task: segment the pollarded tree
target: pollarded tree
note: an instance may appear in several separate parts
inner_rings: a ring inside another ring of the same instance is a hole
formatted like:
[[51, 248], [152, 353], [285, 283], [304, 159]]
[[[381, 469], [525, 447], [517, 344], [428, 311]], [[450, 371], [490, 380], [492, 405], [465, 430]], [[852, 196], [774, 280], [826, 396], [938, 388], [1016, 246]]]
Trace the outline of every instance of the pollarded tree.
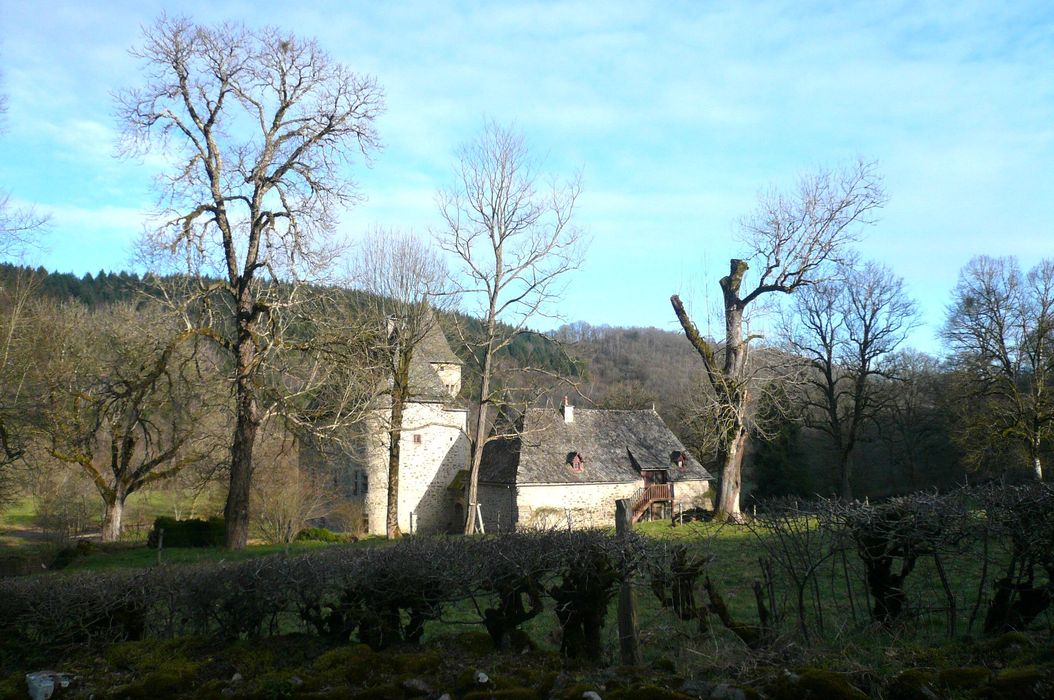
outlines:
[[306, 41], [274, 28], [252, 31], [240, 25], [199, 26], [186, 19], [162, 17], [146, 30], [144, 44], [134, 51], [146, 71], [145, 86], [120, 94], [120, 112], [131, 153], [155, 142], [175, 161], [170, 170], [159, 177], [162, 222], [143, 240], [142, 251], [177, 263], [201, 280], [193, 295], [172, 297], [188, 304], [187, 322], [229, 357], [236, 419], [231, 442], [230, 486], [225, 510], [227, 547], [244, 547], [248, 533], [253, 448], [260, 425], [273, 406], [261, 405], [259, 386], [266, 363], [285, 345], [281, 333], [297, 324], [282, 322], [283, 310], [299, 299], [300, 281], [320, 278], [339, 250], [332, 235], [339, 208], [356, 200], [356, 190], [344, 166], [356, 155], [368, 156], [378, 145], [374, 122], [383, 107], [382, 92], [372, 78], [356, 74], [334, 61], [311, 40]]
[[485, 443], [503, 436], [489, 433], [493, 417], [510, 404], [510, 397], [516, 394], [506, 383], [495, 381], [498, 355], [521, 334], [530, 332], [527, 325], [560, 296], [564, 275], [581, 264], [584, 235], [571, 222], [581, 185], [577, 177], [562, 185], [554, 181], [543, 185], [523, 137], [515, 131], [487, 121], [476, 140], [460, 148], [453, 186], [438, 193], [438, 204], [445, 226], [438, 236], [441, 247], [454, 255], [460, 265], [458, 280], [463, 295], [479, 300], [482, 331], [479, 337], [462, 338], [470, 345], [480, 383], [476, 397], [478, 409], [469, 428], [470, 455], [469, 476], [466, 492], [466, 535], [475, 532], [478, 475]]
[[370, 294], [363, 302], [368, 320], [382, 330], [375, 345], [386, 380], [385, 394], [390, 405], [384, 426], [388, 442], [386, 535], [389, 539], [400, 537], [398, 505], [402, 434], [406, 404], [415, 399], [415, 392], [422, 389], [412, 381], [414, 360], [430, 337], [440, 332], [438, 312], [453, 305], [454, 297], [448, 290], [449, 277], [442, 258], [414, 235], [378, 230], [366, 237], [355, 265], [354, 278], [356, 285]]
[[[755, 301], [773, 293], [789, 294], [828, 278], [831, 265], [844, 259], [862, 224], [870, 223], [873, 213], [885, 203], [885, 197], [873, 164], [859, 162], [841, 171], [821, 170], [800, 179], [797, 191], [790, 195], [772, 192], [762, 197], [755, 214], [741, 222], [741, 238], [750, 258], [730, 260], [730, 273], [719, 281], [723, 296], [725, 336], [721, 344], [702, 337], [677, 294], [670, 301], [686, 335], [703, 360], [706, 378], [714, 393], [717, 409], [713, 412], [720, 417], [717, 454], [721, 472], [717, 510], [722, 517], [739, 520], [743, 457], [748, 437], [748, 426], [756, 397], [754, 375], [747, 366], [748, 346], [753, 337], [744, 333], [745, 313]], [[744, 288], [750, 266], [748, 260], [754, 261], [759, 271], [756, 278]]]
[[978, 467], [990, 462], [993, 454], [1005, 459], [1018, 450], [1025, 458], [1035, 480], [1043, 479], [1042, 451], [1045, 443], [1054, 433], [1054, 278], [1054, 259], [1043, 260], [1026, 274], [1022, 273], [1016, 258], [979, 256], [973, 259], [961, 270], [943, 334], [953, 352], [951, 362], [964, 397], [957, 402], [960, 412], [958, 439], [971, 466]]
[[894, 353], [914, 326], [917, 311], [914, 301], [907, 296], [902, 279], [880, 264], [868, 262], [863, 264], [850, 263], [833, 279], [803, 288], [796, 295], [792, 316], [785, 325], [791, 350], [809, 362], [811, 371], [806, 375], [803, 396], [806, 423], [827, 435], [837, 453], [837, 472], [840, 498], [852, 501], [852, 458], [863, 429], [869, 424], [874, 424], [890, 395], [881, 391], [877, 380], [894, 378]]

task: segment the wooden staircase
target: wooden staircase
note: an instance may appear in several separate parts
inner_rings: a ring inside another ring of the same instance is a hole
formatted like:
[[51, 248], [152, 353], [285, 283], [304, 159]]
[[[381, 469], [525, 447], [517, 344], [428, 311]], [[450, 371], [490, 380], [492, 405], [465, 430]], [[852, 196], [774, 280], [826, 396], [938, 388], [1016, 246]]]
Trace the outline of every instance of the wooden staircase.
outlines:
[[672, 503], [674, 499], [674, 491], [672, 482], [662, 484], [652, 484], [637, 490], [631, 498], [632, 504], [632, 522], [638, 522], [643, 515], [647, 512], [652, 504], [658, 502], [668, 501]]

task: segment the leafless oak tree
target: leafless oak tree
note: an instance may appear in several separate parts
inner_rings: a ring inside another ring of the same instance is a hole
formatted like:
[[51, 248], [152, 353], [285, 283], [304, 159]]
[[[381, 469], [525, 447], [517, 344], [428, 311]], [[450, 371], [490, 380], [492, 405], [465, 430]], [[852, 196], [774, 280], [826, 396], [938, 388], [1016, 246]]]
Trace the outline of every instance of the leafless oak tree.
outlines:
[[39, 424], [45, 450], [51, 457], [75, 467], [90, 479], [105, 503], [102, 541], [119, 540], [126, 498], [143, 487], [171, 477], [190, 464], [219, 459], [216, 440], [202, 430], [205, 413], [212, 408], [206, 400], [213, 367], [203, 366], [192, 353], [192, 335], [182, 330], [156, 308], [139, 309], [128, 303], [91, 312], [77, 306], [58, 306], [44, 300], [37, 305], [37, 341], [47, 356], [37, 368], [44, 406]]
[[1024, 275], [1015, 257], [980, 257], [973, 258], [961, 271], [943, 334], [953, 352], [952, 363], [964, 392], [960, 402], [959, 439], [972, 466], [982, 466], [994, 453], [1006, 457], [1007, 447], [1021, 447], [1035, 480], [1043, 480], [1042, 449], [1054, 431], [1054, 259], [1043, 260]]
[[440, 331], [438, 311], [450, 308], [455, 299], [448, 289], [449, 278], [443, 259], [414, 235], [377, 229], [365, 238], [355, 265], [354, 278], [355, 284], [369, 295], [365, 302], [367, 319], [381, 330], [376, 346], [387, 382], [383, 393], [391, 404], [384, 427], [388, 437], [388, 468], [386, 534], [389, 539], [401, 536], [398, 517], [401, 434], [404, 426], [404, 409], [422, 387], [415, 385], [412, 369], [415, 357], [430, 336]]
[[356, 154], [367, 156], [379, 145], [373, 123], [383, 107], [382, 92], [372, 78], [358, 75], [334, 61], [312, 41], [306, 41], [272, 28], [254, 31], [239, 25], [198, 26], [186, 19], [162, 17], [146, 30], [143, 44], [133, 52], [147, 73], [144, 87], [119, 94], [120, 117], [125, 126], [129, 153], [156, 143], [176, 162], [157, 178], [164, 221], [142, 241], [144, 253], [167, 255], [200, 279], [189, 323], [223, 350], [231, 360], [236, 419], [231, 444], [231, 477], [225, 513], [227, 547], [243, 547], [247, 540], [254, 441], [269, 408], [260, 405], [258, 386], [267, 354], [283, 345], [279, 316], [284, 305], [297, 298], [300, 280], [320, 277], [337, 252], [332, 235], [338, 208], [356, 201], [355, 187], [343, 166]]
[[[747, 417], [753, 406], [753, 387], [746, 372], [748, 344], [755, 338], [744, 335], [744, 313], [751, 304], [769, 293], [790, 293], [823, 280], [829, 275], [828, 266], [844, 259], [862, 224], [869, 223], [875, 210], [884, 204], [885, 196], [872, 163], [858, 162], [843, 170], [821, 170], [801, 178], [797, 191], [789, 195], [773, 192], [763, 196], [755, 214], [741, 222], [741, 241], [749, 251], [749, 259], [731, 259], [729, 274], [721, 279], [725, 325], [723, 345], [702, 337], [677, 294], [670, 301], [688, 339], [703, 360], [706, 377], [713, 389], [723, 418], [717, 453], [722, 473], [717, 508], [722, 517], [739, 520], [742, 462], [748, 436]], [[748, 260], [754, 261], [760, 272], [752, 286], [742, 287], [749, 268]]]
[[840, 498], [852, 501], [852, 458], [863, 428], [876, 420], [890, 394], [879, 391], [876, 381], [895, 377], [894, 354], [915, 324], [916, 306], [906, 293], [902, 279], [880, 263], [847, 264], [834, 279], [805, 287], [798, 291], [792, 313], [784, 326], [790, 348], [808, 362], [811, 370], [806, 376], [803, 397], [806, 423], [828, 435], [836, 451]]
[[493, 382], [497, 355], [520, 333], [528, 332], [527, 323], [545, 312], [547, 306], [559, 298], [566, 274], [580, 265], [585, 236], [571, 222], [580, 190], [580, 178], [576, 176], [563, 185], [554, 181], [543, 183], [522, 135], [488, 120], [476, 140], [460, 148], [453, 185], [438, 194], [438, 205], [445, 226], [438, 234], [441, 246], [455, 256], [460, 264], [460, 289], [467, 297], [479, 299], [483, 330], [472, 356], [479, 365], [478, 411], [470, 427], [470, 460], [466, 499], [466, 535], [475, 532], [478, 473], [485, 444], [496, 435], [488, 435], [494, 409], [502, 403], [504, 392]]

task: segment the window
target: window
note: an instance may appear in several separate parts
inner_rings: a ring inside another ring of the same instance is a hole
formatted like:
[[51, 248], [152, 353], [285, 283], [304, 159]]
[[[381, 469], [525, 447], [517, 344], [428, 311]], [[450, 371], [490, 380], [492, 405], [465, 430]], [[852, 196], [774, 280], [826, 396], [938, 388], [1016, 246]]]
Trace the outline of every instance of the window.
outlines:
[[416, 434], [413, 434], [413, 444], [422, 444], [423, 438], [422, 440], [422, 435], [418, 433], [414, 433]]
[[366, 496], [368, 489], [368, 475], [364, 470], [358, 469], [353, 472], [352, 489], [352, 496]]

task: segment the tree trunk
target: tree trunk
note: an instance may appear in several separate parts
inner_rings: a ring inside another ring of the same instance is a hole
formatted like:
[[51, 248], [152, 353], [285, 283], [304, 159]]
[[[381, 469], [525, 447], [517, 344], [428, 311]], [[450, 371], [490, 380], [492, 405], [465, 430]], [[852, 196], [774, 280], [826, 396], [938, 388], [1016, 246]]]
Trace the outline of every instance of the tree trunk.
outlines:
[[495, 325], [492, 319], [488, 325], [489, 340], [484, 357], [484, 364], [481, 380], [478, 409], [471, 446], [469, 479], [466, 491], [466, 518], [464, 530], [464, 534], [469, 535], [474, 534], [476, 530], [478, 479], [483, 450], [486, 443], [487, 416], [489, 412], [490, 375], [492, 366]]
[[119, 541], [122, 530], [122, 521], [126, 495], [118, 491], [114, 494], [113, 499], [106, 502], [103, 524], [101, 532], [101, 540], [104, 542], [115, 542]]
[[[463, 534], [469, 535], [474, 534], [476, 530], [478, 487], [478, 479], [484, 445], [486, 440], [486, 424], [489, 405], [482, 399], [477, 413], [477, 418], [473, 433], [470, 470], [466, 498], [466, 520]], [[484, 386], [489, 387], [488, 377], [484, 376]], [[480, 394], [484, 394], [483, 389]]]
[[405, 392], [402, 386], [403, 379], [408, 379], [408, 371], [406, 377], [397, 377], [393, 383], [392, 404], [390, 416], [389, 435], [389, 450], [386, 525], [386, 538], [391, 539], [396, 539], [402, 536], [399, 526], [399, 481], [401, 436], [405, 398]]
[[671, 303], [689, 341], [702, 358], [708, 379], [723, 414], [730, 416], [731, 425], [722, 426], [724, 444], [719, 445], [717, 459], [722, 468], [717, 503], [717, 516], [735, 522], [741, 521], [740, 506], [742, 462], [746, 443], [748, 437], [743, 417], [749, 397], [749, 389], [745, 384], [746, 346], [742, 338], [742, 321], [745, 304], [739, 297], [740, 284], [748, 267], [746, 261], [731, 259], [730, 274], [720, 280], [724, 301], [726, 338], [723, 366], [718, 369], [714, 350], [685, 312], [683, 305], [677, 295], [671, 296]]
[[232, 442], [229, 491], [224, 511], [225, 523], [225, 547], [232, 549], [243, 549], [247, 543], [250, 519], [250, 491], [253, 468], [253, 449], [260, 421], [252, 377], [255, 369], [256, 349], [251, 336], [248, 319], [250, 312], [240, 311], [239, 332], [235, 350], [237, 379], [236, 384], [236, 424]]
[[744, 260], [732, 259], [730, 263], [730, 274], [720, 280], [724, 302], [726, 338], [724, 364], [721, 371], [723, 386], [714, 386], [719, 398], [728, 404], [734, 417], [730, 432], [731, 438], [723, 455], [721, 482], [718, 501], [718, 516], [730, 522], [738, 522], [742, 520], [740, 505], [742, 481], [742, 467], [747, 435], [742, 417], [747, 399], [747, 389], [742, 385], [744, 381], [746, 350], [742, 334], [744, 305], [739, 296], [740, 287], [748, 266]]
[[1037, 453], [1033, 458], [1033, 474], [1034, 478], [1038, 481], [1043, 481], [1043, 469], [1041, 459]]
[[725, 378], [736, 386], [744, 379], [746, 348], [742, 337], [743, 316], [745, 305], [739, 296], [742, 279], [748, 269], [747, 262], [733, 258], [730, 262], [730, 274], [720, 280], [723, 296], [726, 332], [725, 345], [725, 359], [722, 371]]
[[840, 488], [839, 492], [841, 501], [848, 502], [853, 500], [851, 481], [851, 470], [850, 455], [843, 453], [840, 458], [839, 472], [840, 476]]
[[742, 519], [740, 503], [742, 480], [742, 464], [748, 435], [745, 427], [740, 424], [736, 426], [735, 436], [720, 456], [722, 468], [718, 499], [718, 519], [739, 523]]

